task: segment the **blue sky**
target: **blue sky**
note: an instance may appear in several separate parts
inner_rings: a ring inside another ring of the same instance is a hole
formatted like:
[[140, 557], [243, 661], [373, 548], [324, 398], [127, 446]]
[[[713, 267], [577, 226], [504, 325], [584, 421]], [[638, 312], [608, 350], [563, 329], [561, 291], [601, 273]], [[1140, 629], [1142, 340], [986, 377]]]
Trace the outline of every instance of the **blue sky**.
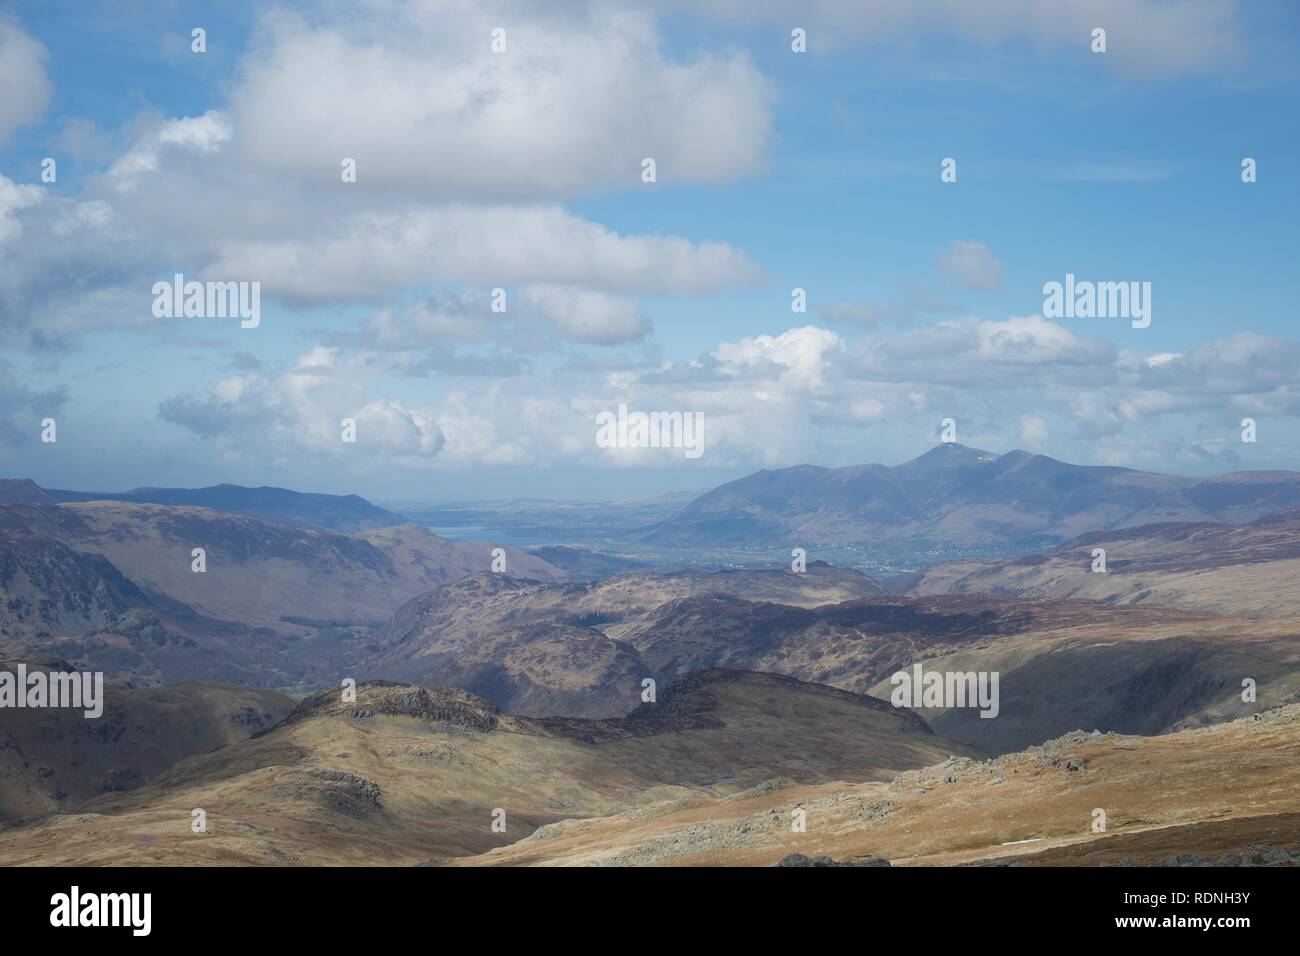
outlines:
[[[955, 417], [960, 441], [999, 452], [1022, 446], [1067, 460], [1194, 473], [1300, 465], [1300, 352], [1291, 305], [1299, 202], [1287, 162], [1296, 154], [1298, 9], [1291, 3], [900, 0], [873, 12], [858, 4], [757, 2], [743, 18], [734, 3], [591, 4], [455, 3], [161, 4], [110, 1], [91, 13], [71, 2], [0, 3], [0, 329], [0, 449], [6, 473], [58, 487], [116, 489], [146, 484], [270, 483], [394, 500], [529, 496], [620, 498], [709, 485], [767, 466], [905, 461], [936, 442], [941, 418]], [[261, 282], [264, 307], [256, 330], [221, 319], [153, 319], [151, 283], [180, 271], [195, 279]], [[595, 415], [618, 405], [704, 413], [708, 450], [696, 461], [675, 450], [596, 447]], [[1151, 282], [1152, 325], [1136, 330], [1124, 319], [1043, 319], [1043, 285], [1070, 272], [1085, 280]], [[484, 307], [493, 287], [508, 290], [505, 316]], [[358, 443], [339, 442], [341, 417], [359, 421]], [[341, 157], [358, 159], [358, 182], [339, 181]], [[1242, 417], [1259, 421], [1259, 442], [1240, 442]], [[656, 156], [658, 181], [640, 182], [641, 157]], [[808, 53], [790, 51], [791, 28], [808, 30]], [[942, 158], [957, 159], [957, 183], [939, 182]], [[57, 419], [58, 442], [39, 441], [41, 419]], [[1092, 26], [1107, 29], [1107, 52], [1090, 52]], [[41, 182], [42, 158], [57, 158], [58, 181]], [[207, 30], [207, 53], [190, 52], [193, 27]], [[807, 312], [790, 311], [793, 287], [807, 290]], [[1258, 182], [1240, 181], [1245, 156], [1257, 160]], [[494, 27], [506, 29], [506, 51], [488, 49]]]

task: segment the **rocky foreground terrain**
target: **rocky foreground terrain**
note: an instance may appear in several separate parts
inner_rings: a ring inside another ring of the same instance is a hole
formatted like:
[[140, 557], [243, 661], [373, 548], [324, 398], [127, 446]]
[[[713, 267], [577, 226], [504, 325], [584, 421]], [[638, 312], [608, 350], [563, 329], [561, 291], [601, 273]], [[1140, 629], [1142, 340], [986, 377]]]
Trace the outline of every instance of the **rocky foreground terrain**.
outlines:
[[[1029, 749], [988, 760], [957, 756], [881, 783], [803, 785], [779, 778], [721, 800], [692, 796], [601, 819], [572, 820], [544, 827], [515, 845], [455, 861], [455, 865], [774, 865], [795, 853], [843, 862], [888, 860], [891, 865], [1300, 865], [1300, 706], [1292, 705], [1212, 727], [1147, 738], [1092, 732], [1071, 733]], [[806, 833], [791, 832], [790, 815], [795, 808], [806, 811]], [[1098, 809], [1105, 812], [1105, 832], [1092, 831]]]
[[[308, 699], [277, 725], [210, 753], [189, 757], [133, 791], [105, 793], [62, 815], [0, 829], [0, 865], [51, 864], [172, 865], [762, 865], [836, 864], [893, 865], [1291, 865], [1300, 860], [1300, 704], [1276, 708], [1225, 723], [1150, 737], [1079, 730], [1015, 753], [990, 758], [932, 733], [918, 717], [869, 698], [769, 675], [713, 670], [680, 682], [626, 718], [605, 720], [521, 718], [503, 714], [477, 697], [398, 684], [367, 684], [347, 703], [331, 690]], [[193, 813], [206, 813], [206, 832], [194, 832]]]
[[[916, 715], [878, 700], [774, 675], [711, 670], [673, 684], [625, 718], [602, 720], [525, 718], [505, 715], [473, 695], [394, 684], [362, 684], [354, 701], [344, 701], [337, 690], [306, 699], [279, 725], [213, 752], [185, 759], [138, 789], [101, 796], [42, 822], [0, 830], [0, 864], [413, 864], [442, 861], [511, 844], [542, 826], [573, 817], [602, 817], [696, 796], [718, 801], [780, 776], [811, 785], [839, 780], [880, 780], [975, 750], [937, 736]], [[193, 810], [206, 811], [207, 833], [192, 832]], [[492, 830], [493, 813], [504, 811], [502, 832]]]
[[[1094, 533], [1047, 552], [997, 561], [944, 564], [890, 584], [813, 559], [802, 574], [786, 569], [568, 576], [539, 557], [507, 549], [508, 573], [490, 572], [490, 545], [450, 542], [412, 524], [366, 527], [351, 534], [196, 506], [118, 500], [49, 502], [22, 484], [0, 508], [0, 660], [107, 673], [104, 717], [51, 708], [0, 712], [0, 864], [738, 864], [802, 866], [911, 864], [1288, 865], [1297, 859], [1300, 678], [1300, 522], [1292, 510], [1243, 523], [1163, 523]], [[892, 674], [915, 667], [998, 676], [997, 718], [965, 706], [891, 706]], [[935, 482], [1070, 477], [1032, 460], [972, 460], [960, 450], [927, 460]], [[1289, 494], [1289, 477], [1186, 485], [1185, 500], [1232, 515]], [[280, 508], [352, 521], [355, 502], [273, 500]], [[1107, 573], [1088, 571], [1093, 547], [1107, 549]], [[205, 549], [207, 570], [192, 570], [192, 547]], [[1110, 476], [1121, 485], [1148, 480], [1130, 472]]]

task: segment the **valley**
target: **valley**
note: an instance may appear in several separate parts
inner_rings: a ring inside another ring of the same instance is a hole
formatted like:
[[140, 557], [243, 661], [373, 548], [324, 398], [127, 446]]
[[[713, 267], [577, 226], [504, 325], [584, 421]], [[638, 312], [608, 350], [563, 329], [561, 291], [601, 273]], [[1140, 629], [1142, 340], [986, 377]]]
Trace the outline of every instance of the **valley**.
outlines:
[[[780, 475], [680, 502], [669, 516], [633, 508], [648, 524], [613, 526], [619, 547], [450, 540], [364, 500], [267, 489], [144, 489], [103, 498], [8, 480], [0, 489], [0, 656], [8, 665], [105, 673], [103, 718], [57, 709], [0, 712], [0, 863], [11, 865], [772, 865], [794, 855], [897, 865], [1147, 865], [1196, 858], [1285, 866], [1300, 860], [1295, 749], [1300, 745], [1300, 527], [1290, 472], [1179, 480], [943, 446], [887, 475], [875, 466], [843, 475], [804, 470], [793, 487]], [[864, 521], [922, 563], [884, 580], [824, 558], [845, 549]], [[664, 559], [699, 532], [774, 558], [741, 567]], [[969, 680], [981, 699], [890, 698], [898, 672]], [[855, 513], [837, 511], [820, 481], [849, 481]], [[947, 560], [933, 533], [962, 549], [992, 549], [978, 560]], [[810, 543], [806, 567], [783, 560], [795, 539]], [[809, 480], [820, 517], [798, 517]], [[838, 529], [825, 549], [812, 547], [818, 527]], [[1106, 552], [1106, 572], [1091, 571], [1097, 548]]]

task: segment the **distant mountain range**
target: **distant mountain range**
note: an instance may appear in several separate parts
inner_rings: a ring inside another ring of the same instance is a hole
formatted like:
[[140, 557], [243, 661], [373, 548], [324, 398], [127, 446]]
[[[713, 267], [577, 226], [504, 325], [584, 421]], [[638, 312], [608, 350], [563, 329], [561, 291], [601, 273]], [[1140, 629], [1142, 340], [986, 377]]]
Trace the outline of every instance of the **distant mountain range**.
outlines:
[[346, 533], [361, 530], [399, 525], [409, 520], [402, 516], [374, 505], [359, 496], [306, 493], [266, 486], [254, 488], [231, 484], [223, 484], [196, 489], [144, 487], [125, 492], [82, 492], [43, 488], [29, 479], [0, 479], [0, 504], [47, 504], [94, 501], [118, 501], [135, 503], [201, 507], [223, 512], [244, 514], [276, 523], [323, 528]]
[[[809, 465], [759, 471], [697, 496], [672, 514], [661, 509], [612, 503], [607, 507], [554, 503], [527, 515], [528, 536], [558, 541], [619, 540], [620, 559], [583, 549], [532, 550], [577, 578], [594, 578], [645, 567], [637, 549], [678, 549], [702, 553], [732, 549], [856, 546], [883, 551], [1012, 553], [1053, 547], [1085, 534], [1164, 522], [1245, 523], [1284, 509], [1300, 509], [1300, 471], [1247, 471], [1208, 477], [1173, 476], [1118, 467], [1076, 465], [1018, 450], [999, 455], [947, 442], [898, 467], [872, 464], [833, 468]], [[105, 501], [199, 507], [252, 517], [265, 522], [346, 533], [403, 525], [413, 519], [377, 506], [358, 496], [306, 493], [280, 488], [222, 484], [196, 489], [145, 487], [117, 493], [46, 489], [27, 479], [0, 480], [0, 504], [48, 504]], [[503, 511], [443, 510], [411, 512], [420, 524], [495, 526]]]
[[1059, 544], [1084, 533], [1158, 522], [1247, 522], [1276, 511], [1300, 507], [1300, 471], [1241, 472], [1205, 478], [1171, 476], [1117, 467], [1075, 465], [1019, 450], [998, 455], [953, 443], [939, 445], [916, 459], [895, 467], [873, 464], [832, 469], [808, 465], [758, 472], [702, 494], [676, 515], [637, 536], [647, 544], [682, 547], [853, 545], [899, 546], [915, 550], [957, 549], [1026, 550]]

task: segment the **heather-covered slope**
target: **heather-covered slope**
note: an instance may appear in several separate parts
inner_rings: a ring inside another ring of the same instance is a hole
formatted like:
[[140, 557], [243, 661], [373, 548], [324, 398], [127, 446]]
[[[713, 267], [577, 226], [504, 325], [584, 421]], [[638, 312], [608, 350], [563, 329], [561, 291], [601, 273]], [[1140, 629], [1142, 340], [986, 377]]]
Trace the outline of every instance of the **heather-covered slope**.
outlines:
[[[1293, 510], [1269, 515], [1239, 526], [1216, 523], [1163, 523], [1085, 535], [1047, 553], [1000, 560], [943, 563], [923, 570], [906, 582], [911, 595], [976, 592], [1050, 598], [1085, 598], [1118, 603], [1159, 605], [1251, 617], [1300, 617], [1300, 511]], [[1095, 549], [1105, 550], [1106, 572], [1093, 571]]]
[[[291, 711], [295, 701], [274, 691], [243, 689], [226, 685], [187, 683], [167, 688], [128, 688], [105, 686], [102, 716], [87, 720], [82, 711], [59, 708], [5, 709], [0, 720], [0, 824], [71, 810], [101, 794], [140, 787], [186, 757], [217, 750], [273, 726]], [[50, 670], [68, 670], [67, 665], [50, 664]], [[14, 663], [6, 661], [0, 667], [13, 672]]]
[[[416, 864], [504, 846], [560, 819], [611, 814], [649, 806], [658, 800], [697, 797], [723, 804], [725, 797], [778, 776], [806, 783], [887, 779], [901, 771], [973, 751], [937, 737], [914, 715], [866, 697], [775, 676], [713, 670], [662, 689], [659, 699], [626, 718], [610, 720], [540, 720], [507, 716], [472, 695], [389, 684], [363, 684], [351, 704], [331, 690], [309, 699], [278, 727], [222, 750], [184, 761], [157, 780], [129, 793], [108, 795], [69, 815], [0, 833], [0, 864]], [[189, 824], [194, 807], [207, 811], [208, 833], [194, 834]], [[505, 811], [506, 832], [494, 832], [491, 823], [496, 809]]]
[[[1074, 732], [986, 762], [958, 757], [924, 769], [905, 772], [888, 783], [800, 786], [779, 780], [721, 802], [688, 798], [600, 819], [569, 820], [543, 829], [509, 847], [454, 861], [458, 865], [773, 865], [792, 854], [851, 862], [885, 859], [895, 866], [996, 863], [1020, 865], [1295, 865], [1300, 863], [1300, 817], [1294, 797], [1300, 786], [1300, 706], [1294, 705], [1217, 726], [1152, 738]], [[796, 807], [806, 814], [806, 832], [793, 832], [789, 820]], [[1105, 832], [1093, 832], [1097, 809], [1105, 812]]]

